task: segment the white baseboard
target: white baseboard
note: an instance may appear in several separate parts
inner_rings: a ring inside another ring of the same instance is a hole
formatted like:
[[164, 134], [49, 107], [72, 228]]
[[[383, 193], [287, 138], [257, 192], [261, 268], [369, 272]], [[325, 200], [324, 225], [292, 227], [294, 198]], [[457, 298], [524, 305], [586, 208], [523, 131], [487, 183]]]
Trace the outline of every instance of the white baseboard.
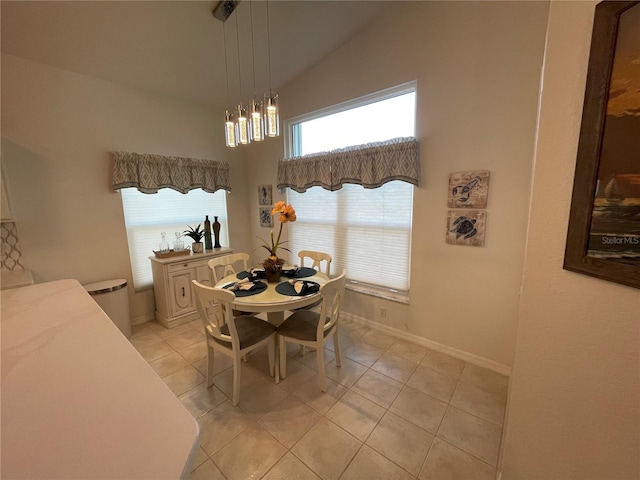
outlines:
[[386, 333], [400, 339], [426, 347], [449, 355], [475, 365], [494, 371], [503, 375], [510, 376], [511, 370], [509, 366], [494, 361], [471, 353], [456, 349], [452, 347], [432, 341], [420, 336], [385, 325], [374, 322], [362, 317], [346, 312], [341, 312], [341, 317]]

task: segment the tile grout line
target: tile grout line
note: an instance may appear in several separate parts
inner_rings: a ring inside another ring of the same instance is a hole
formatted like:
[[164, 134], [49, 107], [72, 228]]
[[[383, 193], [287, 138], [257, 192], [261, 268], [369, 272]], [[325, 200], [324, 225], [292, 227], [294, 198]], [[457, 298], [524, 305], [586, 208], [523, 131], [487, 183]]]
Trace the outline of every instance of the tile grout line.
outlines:
[[[423, 355], [418, 363], [412, 358], [407, 358], [390, 351], [393, 346], [399, 339], [395, 339], [390, 345], [383, 347], [361, 340], [368, 332], [354, 339], [347, 330], [346, 334], [350, 339], [356, 342], [360, 342], [375, 348], [380, 348], [383, 352], [374, 359], [371, 365], [364, 364], [346, 355], [346, 351], [357, 346], [354, 344], [345, 349], [347, 342], [343, 341], [341, 351], [342, 356], [359, 365], [367, 369], [360, 375], [348, 386], [339, 382], [335, 378], [328, 377], [337, 384], [345, 388], [344, 393], [323, 413], [319, 412], [305, 401], [294, 395], [295, 391], [299, 390], [302, 386], [312, 381], [317, 374], [317, 370], [302, 362], [293, 355], [291, 355], [291, 359], [299, 362], [301, 365], [314, 371], [314, 374], [292, 391], [282, 389], [286, 396], [275, 404], [276, 405], [290, 396], [296, 398], [316, 412], [321, 416], [305, 431], [308, 432], [323, 418], [344, 432], [356, 439], [360, 444], [353, 456], [346, 465], [338, 477], [342, 477], [349, 468], [375, 430], [379, 425], [382, 419], [389, 412], [393, 413], [390, 409], [405, 388], [409, 388], [433, 398], [438, 401], [442, 400], [427, 393], [408, 385], [408, 383], [415, 374], [419, 366], [423, 366], [438, 373], [446, 375], [455, 380], [456, 384], [446, 404], [446, 409], [439, 421], [436, 432], [423, 460], [417, 475], [413, 475], [392, 460], [388, 458], [383, 454], [374, 449], [372, 450], [414, 478], [418, 478], [425, 466], [430, 453], [431, 453], [436, 437], [440, 441], [445, 443], [479, 461], [483, 464], [495, 470], [496, 468], [476, 456], [438, 436], [447, 413], [451, 408], [455, 409], [496, 427], [503, 428], [503, 425], [494, 423], [464, 409], [451, 404], [451, 403], [461, 383], [475, 387], [488, 393], [497, 393], [489, 390], [482, 385], [462, 380], [462, 376], [468, 362], [464, 362], [464, 366], [460, 371], [456, 377], [452, 377], [449, 373], [438, 369], [424, 363], [425, 355]], [[361, 396], [367, 400], [384, 409], [384, 412], [369, 432], [364, 440], [355, 437], [342, 427], [326, 416], [329, 411], [342, 400], [342, 399], [348, 392], [352, 392], [357, 395]], [[396, 393], [388, 406], [383, 405], [366, 397], [352, 389], [368, 372], [374, 372], [401, 384], [400, 390]], [[373, 368], [375, 364], [387, 354], [394, 357], [400, 358], [415, 365], [406, 381], [399, 380]], [[249, 412], [242, 410], [245, 415], [248, 415], [251, 420], [251, 424], [241, 431], [213, 453], [214, 455], [225, 447], [243, 433], [252, 425], [256, 425], [260, 428], [268, 433], [270, 437], [276, 440], [285, 450], [284, 454], [277, 459], [276, 461], [263, 475], [267, 475], [282, 459], [288, 453], [290, 453], [309, 469], [315, 473], [315, 471], [306, 464], [291, 451], [307, 433], [303, 434], [289, 449], [281, 442], [268, 430], [258, 422], [269, 412], [262, 413], [259, 417], [254, 418]], [[206, 381], [206, 375], [199, 371], [194, 365], [202, 360], [201, 358], [192, 362], [184, 355], [154, 331], [150, 328], [147, 330], [159, 337], [159, 342], [169, 347], [172, 351], [178, 354], [186, 363], [205, 377], [205, 380], [191, 387], [180, 395], [175, 395], [179, 398], [200, 387]], [[230, 400], [226, 393], [219, 391], [227, 398], [223, 402], [200, 414], [196, 420], [197, 421], [202, 417]], [[199, 446], [205, 455], [206, 459], [211, 460], [214, 465], [221, 471], [213, 459], [211, 455]], [[247, 365], [256, 375], [263, 376], [263, 372], [251, 365]], [[199, 339], [181, 349], [183, 351], [199, 343]], [[145, 359], [149, 363], [163, 358], [172, 353], [168, 353], [150, 361]], [[232, 367], [227, 367], [215, 375], [219, 375]], [[192, 469], [192, 471], [203, 465], [208, 460], [204, 460], [201, 464]], [[199, 333], [203, 332], [191, 325], [189, 326]], [[415, 426], [431, 434], [428, 430], [426, 430], [421, 426], [417, 425]], [[206, 349], [206, 337], [204, 341]], [[329, 347], [329, 351], [335, 352]], [[412, 422], [400, 416], [406, 421]], [[171, 337], [179, 336], [180, 334]]]

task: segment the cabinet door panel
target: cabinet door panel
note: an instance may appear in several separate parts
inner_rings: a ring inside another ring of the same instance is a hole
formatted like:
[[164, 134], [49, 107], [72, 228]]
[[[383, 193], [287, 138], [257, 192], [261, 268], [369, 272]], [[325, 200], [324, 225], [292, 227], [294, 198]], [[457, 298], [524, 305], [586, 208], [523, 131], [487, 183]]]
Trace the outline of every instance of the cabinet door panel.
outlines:
[[173, 313], [175, 315], [194, 309], [192, 304], [191, 289], [192, 272], [189, 271], [178, 274], [170, 275], [170, 283], [171, 301]]

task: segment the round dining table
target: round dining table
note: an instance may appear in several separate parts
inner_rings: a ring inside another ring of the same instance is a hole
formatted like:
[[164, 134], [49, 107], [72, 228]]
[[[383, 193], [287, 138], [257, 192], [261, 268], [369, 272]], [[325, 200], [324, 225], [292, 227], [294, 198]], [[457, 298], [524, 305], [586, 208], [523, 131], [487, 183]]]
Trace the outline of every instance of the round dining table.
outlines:
[[[256, 313], [265, 312], [269, 322], [277, 326], [284, 320], [284, 312], [313, 304], [320, 299], [320, 293], [316, 291], [308, 294], [295, 294], [292, 288], [286, 288], [293, 294], [289, 295], [280, 293], [277, 290], [284, 290], [285, 285], [278, 287], [283, 283], [289, 283], [289, 280], [311, 282], [322, 285], [328, 281], [329, 277], [322, 273], [306, 267], [301, 267], [297, 273], [290, 276], [282, 275], [279, 283], [267, 283], [266, 279], [259, 279], [251, 281], [266, 283], [266, 287], [255, 292], [249, 291], [235, 290], [236, 298], [233, 304], [233, 308], [246, 312]], [[248, 272], [241, 271], [235, 274], [228, 275], [216, 283], [215, 287], [224, 288], [242, 280], [248, 276]]]
[[[303, 267], [290, 276], [282, 274], [279, 282], [270, 283], [263, 279], [249, 280], [257, 284], [255, 290], [235, 290], [236, 297], [232, 305], [235, 309], [245, 312], [258, 313], [265, 312], [269, 323], [278, 326], [284, 321], [284, 312], [313, 304], [321, 298], [318, 289], [310, 293], [297, 295], [289, 281], [303, 281], [320, 286], [328, 281], [329, 277], [324, 274], [309, 268]], [[228, 288], [250, 276], [250, 272], [242, 271], [235, 274], [228, 275], [215, 284], [216, 288]], [[275, 348], [275, 383], [279, 383], [279, 348]]]

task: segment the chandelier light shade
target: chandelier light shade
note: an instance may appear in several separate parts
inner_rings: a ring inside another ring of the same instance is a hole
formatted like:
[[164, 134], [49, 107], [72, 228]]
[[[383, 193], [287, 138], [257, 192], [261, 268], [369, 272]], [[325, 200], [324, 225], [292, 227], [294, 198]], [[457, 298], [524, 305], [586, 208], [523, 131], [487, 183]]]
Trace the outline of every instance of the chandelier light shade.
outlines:
[[[255, 54], [253, 48], [253, 17], [251, 0], [249, 0], [251, 9], [251, 50], [253, 66], [254, 96], [247, 109], [241, 102], [233, 109], [227, 107], [224, 118], [225, 143], [227, 147], [234, 147], [248, 144], [252, 141], [261, 142], [267, 137], [279, 137], [279, 120], [278, 95], [271, 91], [271, 60], [269, 15], [268, 0], [266, 2], [267, 43], [269, 87], [269, 92], [264, 94], [264, 101], [257, 100], [255, 94]], [[213, 16], [224, 23], [234, 12], [241, 0], [222, 0], [217, 3], [212, 12]], [[229, 81], [226, 38], [226, 32], [223, 27], [225, 56], [225, 66], [227, 85], [227, 101], [229, 105]], [[238, 89], [242, 97], [240, 63], [240, 50], [238, 41]], [[236, 11], [236, 38], [239, 39], [237, 16]]]
[[237, 145], [236, 125], [233, 113], [226, 109], [225, 114], [225, 143], [227, 147], [236, 147]]
[[240, 104], [237, 110], [237, 131], [238, 143], [244, 145], [249, 144], [251, 140], [250, 128], [250, 124], [248, 120], [247, 108]]
[[264, 140], [264, 130], [263, 111], [262, 113], [263, 105], [261, 102], [257, 102], [254, 98], [251, 103], [250, 111], [251, 117], [251, 127], [252, 141], [258, 142]]
[[279, 122], [278, 99], [278, 95], [272, 92], [265, 93], [264, 100], [266, 131], [266, 135], [270, 137], [279, 137]]

